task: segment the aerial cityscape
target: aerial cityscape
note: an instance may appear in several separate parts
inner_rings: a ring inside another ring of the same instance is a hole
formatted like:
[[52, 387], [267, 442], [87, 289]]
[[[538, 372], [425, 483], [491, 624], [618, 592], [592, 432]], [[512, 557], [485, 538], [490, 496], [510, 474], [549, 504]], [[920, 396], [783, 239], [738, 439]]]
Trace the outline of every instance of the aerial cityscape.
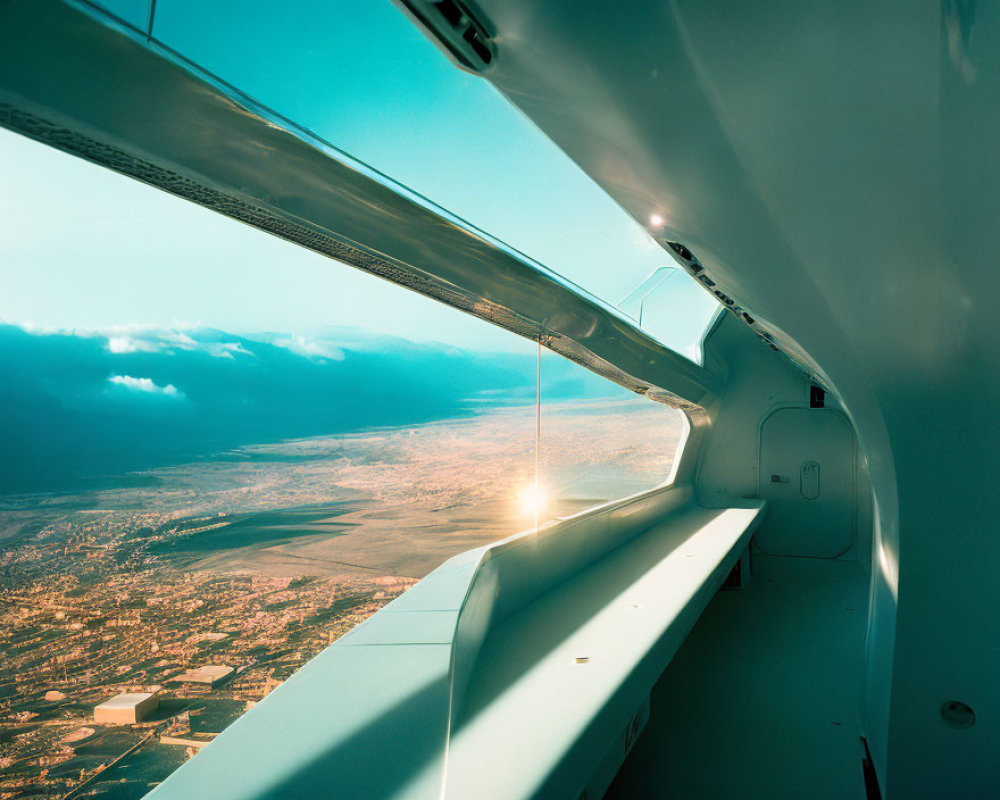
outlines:
[[[184, 464], [119, 476], [112, 488], [60, 493], [9, 494], [0, 498], [0, 798], [140, 798], [317, 653], [401, 593], [451, 555], [501, 538], [531, 525], [517, 501], [518, 492], [533, 478], [534, 407], [491, 408], [472, 417], [236, 448]], [[565, 402], [544, 407], [541, 471], [551, 499], [543, 517], [548, 519], [654, 486], [667, 478], [683, 426], [679, 414], [639, 398]]]

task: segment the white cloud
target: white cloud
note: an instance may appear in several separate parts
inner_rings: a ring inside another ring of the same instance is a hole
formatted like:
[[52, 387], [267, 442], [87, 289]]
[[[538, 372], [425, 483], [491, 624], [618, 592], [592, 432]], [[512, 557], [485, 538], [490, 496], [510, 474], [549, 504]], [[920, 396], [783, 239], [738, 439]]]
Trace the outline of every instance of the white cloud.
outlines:
[[111, 352], [117, 354], [139, 352], [156, 352], [157, 348], [154, 344], [128, 336], [113, 336], [108, 338], [108, 348]]
[[98, 335], [107, 338], [107, 349], [114, 354], [149, 353], [163, 353], [170, 354], [180, 351], [200, 351], [214, 357], [231, 359], [236, 355], [254, 355], [239, 342], [219, 341], [210, 337], [195, 337], [190, 335], [184, 327], [164, 327], [140, 325], [122, 325], [95, 332], [74, 332], [78, 335]]
[[295, 353], [311, 358], [317, 358], [336, 361], [343, 361], [345, 357], [344, 351], [329, 342], [307, 339], [296, 336], [288, 339], [277, 339], [273, 341], [275, 345], [289, 350]]
[[232, 359], [234, 354], [252, 356], [256, 355], [242, 346], [241, 342], [208, 342], [201, 344], [202, 349], [210, 355], [216, 357]]
[[184, 397], [183, 393], [178, 390], [174, 385], [168, 384], [165, 386], [160, 386], [156, 384], [149, 378], [137, 378], [127, 375], [116, 375], [107, 379], [113, 384], [119, 385], [131, 390], [145, 393], [165, 396], [180, 399]]
[[167, 352], [173, 349], [191, 350], [198, 349], [199, 343], [182, 329], [143, 325], [120, 325], [101, 331], [74, 331], [78, 335], [101, 335], [108, 338], [108, 351], [117, 354], [123, 354], [139, 352]]
[[[167, 327], [143, 324], [122, 324], [99, 329], [79, 328], [54, 328], [22, 323], [15, 324], [26, 332], [38, 335], [70, 335], [82, 338], [100, 338], [106, 340], [105, 348], [112, 354], [156, 353], [173, 354], [179, 351], [201, 352], [213, 357], [228, 359], [245, 356], [255, 358], [257, 354], [246, 348], [242, 341], [226, 341], [227, 335], [217, 331], [201, 328], [196, 325], [182, 322]], [[344, 354], [338, 347], [321, 340], [310, 340], [292, 336], [283, 335], [282, 341], [273, 342], [303, 356], [343, 361]], [[1, 316], [0, 324], [5, 324]]]

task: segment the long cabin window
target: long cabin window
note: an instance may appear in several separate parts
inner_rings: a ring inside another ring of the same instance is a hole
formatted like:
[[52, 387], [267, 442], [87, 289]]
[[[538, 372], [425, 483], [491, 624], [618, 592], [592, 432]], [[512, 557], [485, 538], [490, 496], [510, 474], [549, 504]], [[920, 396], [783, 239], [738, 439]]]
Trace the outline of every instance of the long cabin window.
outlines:
[[679, 413], [640, 398], [547, 351], [542, 360], [539, 489], [530, 494], [535, 482], [537, 345], [446, 307], [138, 183], [6, 132], [0, 138], [5, 234], [0, 240], [0, 701], [0, 792], [65, 794], [81, 784], [105, 798], [139, 797], [322, 649], [454, 554], [578, 510], [659, 485], [669, 476], [684, 423]]

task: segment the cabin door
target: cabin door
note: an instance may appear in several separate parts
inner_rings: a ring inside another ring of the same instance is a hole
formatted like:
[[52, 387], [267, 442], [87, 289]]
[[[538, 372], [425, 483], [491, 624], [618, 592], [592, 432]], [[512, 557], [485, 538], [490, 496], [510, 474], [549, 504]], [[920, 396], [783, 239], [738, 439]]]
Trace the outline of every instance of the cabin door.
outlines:
[[855, 475], [856, 447], [854, 433], [845, 416], [837, 410], [826, 408], [789, 408], [778, 410], [767, 417], [761, 428], [759, 451], [759, 496], [767, 501], [769, 506], [756, 539], [758, 547], [767, 554], [792, 556], [835, 557], [850, 549], [855, 540]]

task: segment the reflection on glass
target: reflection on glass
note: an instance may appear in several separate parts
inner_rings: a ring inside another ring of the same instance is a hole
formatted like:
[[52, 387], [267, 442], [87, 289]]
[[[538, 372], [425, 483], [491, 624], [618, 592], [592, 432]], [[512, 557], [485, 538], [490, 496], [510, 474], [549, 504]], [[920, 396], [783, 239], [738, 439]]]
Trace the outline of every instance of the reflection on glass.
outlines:
[[643, 326], [646, 301], [654, 294], [660, 291], [666, 281], [678, 274], [679, 270], [673, 267], [661, 267], [653, 272], [644, 280], [625, 298], [618, 304], [618, 308], [624, 313], [636, 321], [639, 326]]
[[[716, 304], [706, 304], [702, 302], [704, 291], [685, 273], [677, 267], [662, 267], [655, 270], [647, 277], [616, 306], [628, 317], [651, 336], [665, 343], [670, 341], [677, 324], [678, 317], [701, 315], [699, 325], [702, 330], [707, 330], [720, 307]], [[678, 351], [696, 361], [701, 362], [700, 342], [690, 343]]]

